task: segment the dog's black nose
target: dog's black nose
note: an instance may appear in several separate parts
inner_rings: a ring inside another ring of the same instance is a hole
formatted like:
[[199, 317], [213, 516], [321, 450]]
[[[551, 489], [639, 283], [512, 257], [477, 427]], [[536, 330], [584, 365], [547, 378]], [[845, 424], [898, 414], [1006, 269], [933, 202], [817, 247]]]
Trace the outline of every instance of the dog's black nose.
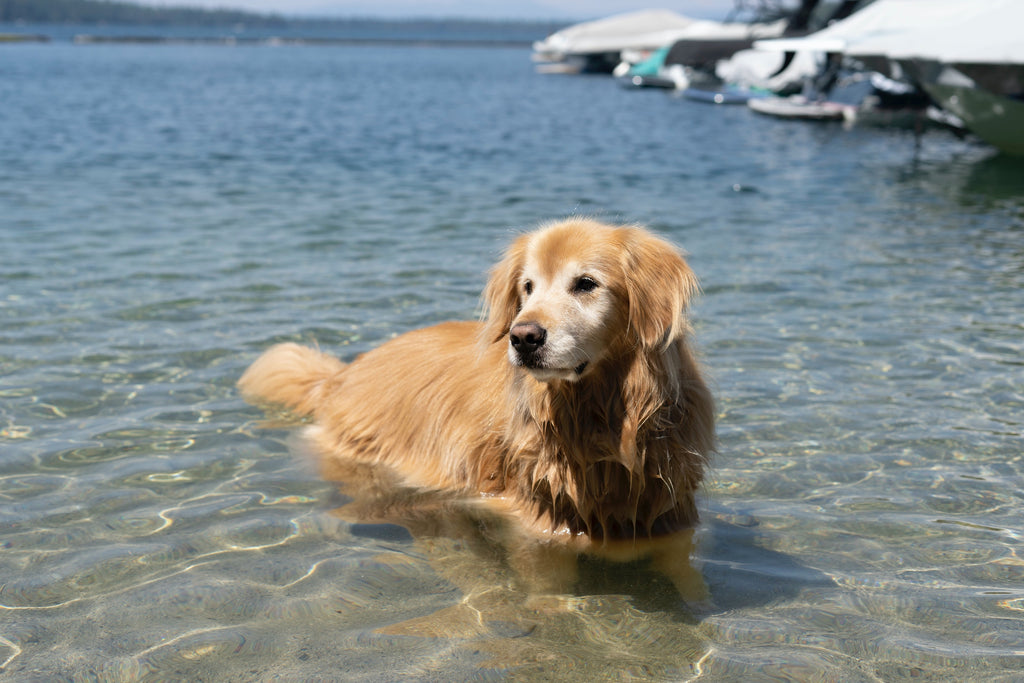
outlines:
[[518, 323], [512, 327], [509, 333], [510, 343], [517, 353], [524, 355], [533, 353], [545, 343], [547, 333], [545, 329], [535, 322]]

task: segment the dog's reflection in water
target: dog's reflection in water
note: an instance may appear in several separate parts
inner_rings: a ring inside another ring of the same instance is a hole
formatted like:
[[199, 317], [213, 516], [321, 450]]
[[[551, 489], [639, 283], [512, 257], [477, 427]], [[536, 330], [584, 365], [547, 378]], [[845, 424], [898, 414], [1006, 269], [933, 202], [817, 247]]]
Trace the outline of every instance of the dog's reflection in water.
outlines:
[[584, 536], [541, 536], [523, 525], [516, 514], [504, 511], [500, 498], [469, 498], [446, 492], [404, 487], [387, 468], [325, 457], [319, 463], [322, 477], [337, 483], [346, 502], [332, 513], [366, 532], [366, 525], [396, 525], [408, 531], [418, 552], [427, 558], [433, 570], [460, 590], [465, 598], [446, 613], [398, 625], [388, 632], [456, 637], [477, 634], [484, 623], [508, 620], [512, 611], [522, 617], [524, 610], [546, 612], [570, 610], [587, 596], [621, 596], [626, 593], [634, 606], [667, 609], [689, 620], [693, 612], [706, 605], [708, 594], [701, 572], [692, 565], [693, 529], [659, 537], [597, 542]]

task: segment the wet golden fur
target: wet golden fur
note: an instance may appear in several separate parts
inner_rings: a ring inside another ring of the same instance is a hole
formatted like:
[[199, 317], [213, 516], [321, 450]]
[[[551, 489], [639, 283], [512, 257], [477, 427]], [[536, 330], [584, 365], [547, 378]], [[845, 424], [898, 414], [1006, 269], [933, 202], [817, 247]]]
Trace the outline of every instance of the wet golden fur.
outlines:
[[[690, 330], [684, 313], [697, 288], [695, 276], [676, 249], [643, 229], [577, 218], [550, 224], [516, 239], [491, 274], [484, 293], [486, 310], [483, 322], [449, 322], [402, 335], [346, 364], [311, 348], [288, 343], [272, 347], [249, 368], [238, 384], [249, 400], [279, 404], [314, 419], [309, 436], [318, 449], [334, 457], [390, 467], [409, 485], [479, 495], [519, 518], [536, 531], [603, 542], [652, 537], [693, 526], [699, 518], [694, 498], [714, 443], [713, 402], [689, 344]], [[544, 327], [548, 334], [546, 356], [522, 360], [509, 346], [510, 329], [524, 321]]]

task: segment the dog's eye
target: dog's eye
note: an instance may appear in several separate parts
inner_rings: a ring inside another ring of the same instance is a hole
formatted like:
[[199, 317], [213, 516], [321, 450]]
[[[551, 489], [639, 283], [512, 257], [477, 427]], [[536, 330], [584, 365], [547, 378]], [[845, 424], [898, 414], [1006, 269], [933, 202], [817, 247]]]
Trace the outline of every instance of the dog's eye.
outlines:
[[581, 276], [573, 283], [573, 293], [582, 293], [591, 292], [599, 286], [597, 282], [593, 278], [586, 276]]
[[533, 284], [531, 280], [526, 280], [523, 285], [523, 289], [526, 295], [531, 295], [533, 290]]

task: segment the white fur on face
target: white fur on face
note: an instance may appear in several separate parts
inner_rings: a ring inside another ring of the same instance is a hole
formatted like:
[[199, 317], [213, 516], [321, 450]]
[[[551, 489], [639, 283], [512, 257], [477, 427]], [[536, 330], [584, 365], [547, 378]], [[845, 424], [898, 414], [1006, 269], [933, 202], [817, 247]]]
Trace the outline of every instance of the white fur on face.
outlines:
[[521, 308], [512, 325], [531, 322], [539, 325], [548, 333], [544, 345], [526, 362], [509, 343], [508, 358], [513, 365], [524, 366], [537, 380], [546, 382], [557, 380], [575, 381], [604, 356], [610, 338], [615, 307], [614, 294], [608, 286], [607, 275], [582, 263], [574, 262], [563, 263], [554, 273], [546, 274], [528, 260], [519, 283]]

